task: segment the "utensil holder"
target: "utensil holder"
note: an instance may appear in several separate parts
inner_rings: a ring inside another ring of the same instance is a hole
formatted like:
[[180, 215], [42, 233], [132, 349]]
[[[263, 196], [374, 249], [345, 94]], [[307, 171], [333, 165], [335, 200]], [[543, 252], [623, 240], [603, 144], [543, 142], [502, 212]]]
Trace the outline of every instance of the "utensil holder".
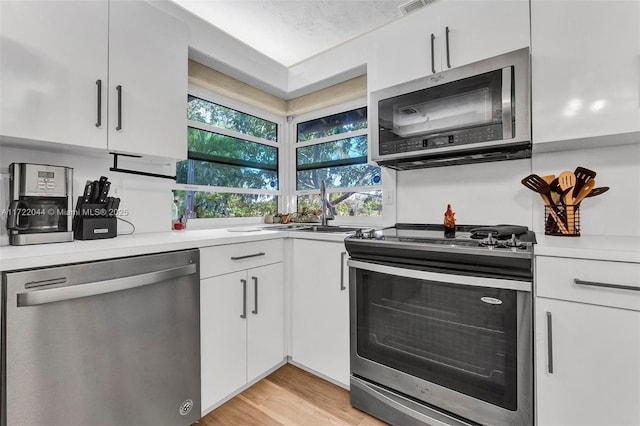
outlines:
[[579, 205], [570, 205], [556, 204], [545, 206], [545, 235], [564, 236], [580, 236], [580, 218]]

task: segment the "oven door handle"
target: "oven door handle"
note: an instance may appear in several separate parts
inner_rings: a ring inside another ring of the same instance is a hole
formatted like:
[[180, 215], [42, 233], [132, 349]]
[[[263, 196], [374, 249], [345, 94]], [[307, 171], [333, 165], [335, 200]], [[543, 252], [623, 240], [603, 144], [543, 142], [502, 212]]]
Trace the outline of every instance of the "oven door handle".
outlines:
[[348, 267], [403, 277], [431, 281], [471, 286], [504, 289], [520, 291], [531, 292], [532, 288], [532, 282], [474, 276], [450, 274], [440, 273], [389, 266], [358, 261], [348, 260]]

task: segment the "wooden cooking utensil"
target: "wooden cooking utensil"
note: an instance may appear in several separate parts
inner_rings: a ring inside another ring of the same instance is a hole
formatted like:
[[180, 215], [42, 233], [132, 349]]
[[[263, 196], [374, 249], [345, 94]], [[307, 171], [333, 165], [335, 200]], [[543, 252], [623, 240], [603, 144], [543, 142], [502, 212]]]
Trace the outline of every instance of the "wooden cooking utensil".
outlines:
[[577, 197], [583, 186], [585, 184], [589, 181], [594, 179], [596, 175], [596, 172], [586, 168], [580, 166], [575, 169], [574, 173], [576, 181], [573, 192], [573, 198], [577, 198]]
[[549, 175], [541, 176], [543, 180], [544, 180], [549, 184], [551, 184], [556, 178], [556, 176], [552, 174], [553, 175]]
[[569, 233], [562, 220], [558, 216], [554, 209], [554, 204], [551, 197], [551, 190], [548, 183], [541, 177], [535, 174], [531, 174], [520, 181], [524, 186], [540, 194], [543, 201], [549, 208], [548, 209], [550, 214], [556, 222], [560, 230], [564, 235]]
[[595, 181], [594, 179], [590, 179], [583, 185], [578, 194], [574, 199], [572, 203], [576, 206], [578, 206], [583, 199], [590, 193], [595, 185]]
[[[563, 193], [567, 190], [575, 187], [576, 182], [576, 178], [573, 172], [569, 171], [563, 171], [558, 178], [558, 184], [560, 188]], [[567, 205], [571, 204], [573, 197], [571, 193], [566, 193], [564, 196], [564, 201]]]
[[[567, 210], [564, 200], [568, 192], [572, 190], [572, 188], [569, 188], [560, 194], [553, 192], [551, 194], [555, 205], [548, 207], [554, 209], [559, 219], [564, 223], [566, 223]], [[552, 215], [547, 216], [546, 229], [550, 228], [553, 224], [554, 219]]]
[[575, 234], [575, 208], [573, 204], [573, 198], [571, 189], [575, 187], [576, 178], [573, 172], [569, 171], [563, 171], [558, 178], [558, 184], [563, 192], [563, 201], [566, 206], [566, 210], [567, 228], [570, 234]]
[[561, 200], [560, 199], [560, 195], [562, 192], [558, 182], [558, 178], [556, 176], [549, 184], [551, 191], [551, 198], [554, 204], [560, 204]]

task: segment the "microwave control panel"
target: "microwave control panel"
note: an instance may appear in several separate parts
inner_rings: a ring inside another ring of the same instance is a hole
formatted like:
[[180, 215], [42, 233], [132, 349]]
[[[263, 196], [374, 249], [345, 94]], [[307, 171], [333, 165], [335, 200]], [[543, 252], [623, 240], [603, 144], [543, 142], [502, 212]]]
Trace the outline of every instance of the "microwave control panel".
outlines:
[[503, 139], [502, 124], [499, 123], [470, 129], [457, 130], [447, 134], [427, 135], [408, 138], [384, 141], [381, 129], [379, 149], [379, 154], [384, 155], [425, 150], [450, 146], [456, 146], [498, 140]]

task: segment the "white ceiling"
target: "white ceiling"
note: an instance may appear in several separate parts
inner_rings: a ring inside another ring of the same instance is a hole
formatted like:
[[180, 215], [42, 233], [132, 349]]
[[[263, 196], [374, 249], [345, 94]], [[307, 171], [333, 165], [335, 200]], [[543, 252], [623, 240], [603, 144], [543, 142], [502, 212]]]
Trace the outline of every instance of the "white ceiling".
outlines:
[[172, 0], [177, 4], [286, 67], [293, 65], [401, 17], [398, 7], [408, 0]]

